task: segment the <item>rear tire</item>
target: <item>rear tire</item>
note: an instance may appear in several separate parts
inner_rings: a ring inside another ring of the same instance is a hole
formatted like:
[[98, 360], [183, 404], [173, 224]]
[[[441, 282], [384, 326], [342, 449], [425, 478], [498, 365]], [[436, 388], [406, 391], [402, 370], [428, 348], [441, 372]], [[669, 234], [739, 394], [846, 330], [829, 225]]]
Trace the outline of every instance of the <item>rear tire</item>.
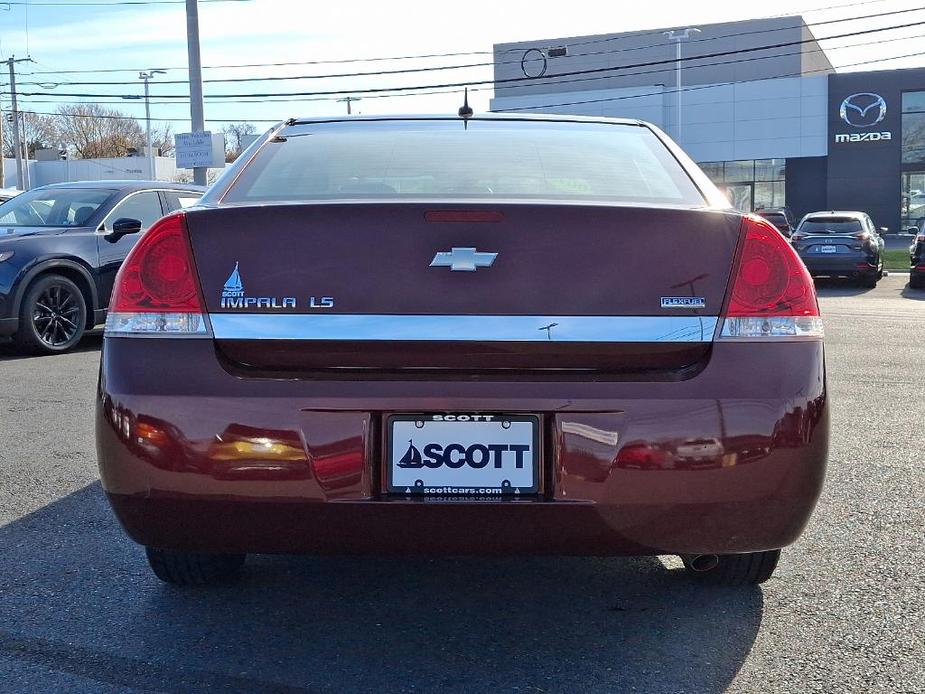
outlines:
[[41, 276], [28, 287], [20, 307], [18, 332], [14, 335], [14, 343], [20, 352], [38, 354], [55, 354], [65, 352], [79, 343], [86, 329], [87, 307], [83, 294], [74, 282], [64, 276], [52, 274]]
[[859, 284], [861, 287], [871, 289], [876, 288], [879, 278], [877, 272], [867, 274], [863, 275], [859, 278]]
[[227, 555], [174, 552], [150, 547], [146, 547], [147, 559], [152, 570], [159, 579], [165, 582], [182, 586], [196, 586], [209, 585], [231, 581], [239, 577], [246, 555], [240, 554]]
[[777, 566], [781, 553], [780, 549], [767, 551], [741, 554], [719, 555], [716, 565], [707, 570], [696, 571], [692, 568], [689, 557], [682, 557], [685, 567], [689, 573], [698, 579], [715, 585], [730, 586], [741, 586], [761, 584], [770, 578]]
[[909, 289], [921, 289], [925, 288], [925, 275], [910, 275], [909, 284]]

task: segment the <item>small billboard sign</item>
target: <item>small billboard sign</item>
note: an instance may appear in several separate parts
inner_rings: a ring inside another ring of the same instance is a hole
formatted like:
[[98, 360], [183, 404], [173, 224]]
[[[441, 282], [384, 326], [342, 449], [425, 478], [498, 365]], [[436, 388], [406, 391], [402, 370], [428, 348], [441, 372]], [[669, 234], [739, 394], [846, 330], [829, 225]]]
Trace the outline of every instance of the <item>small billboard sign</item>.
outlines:
[[176, 162], [177, 167], [189, 169], [200, 168], [221, 168], [225, 166], [225, 148], [224, 133], [203, 132], [181, 133], [175, 134]]

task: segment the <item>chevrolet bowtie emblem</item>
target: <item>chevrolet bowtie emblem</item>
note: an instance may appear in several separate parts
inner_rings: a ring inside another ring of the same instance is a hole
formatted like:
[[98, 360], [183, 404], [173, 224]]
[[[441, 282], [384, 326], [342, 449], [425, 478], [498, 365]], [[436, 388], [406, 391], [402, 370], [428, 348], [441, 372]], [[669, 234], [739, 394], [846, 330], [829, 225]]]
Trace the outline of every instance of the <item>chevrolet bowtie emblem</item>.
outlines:
[[453, 271], [474, 271], [480, 267], [490, 267], [499, 253], [479, 252], [474, 248], [468, 247], [453, 247], [450, 252], [440, 252], [436, 253], [429, 267], [448, 267]]

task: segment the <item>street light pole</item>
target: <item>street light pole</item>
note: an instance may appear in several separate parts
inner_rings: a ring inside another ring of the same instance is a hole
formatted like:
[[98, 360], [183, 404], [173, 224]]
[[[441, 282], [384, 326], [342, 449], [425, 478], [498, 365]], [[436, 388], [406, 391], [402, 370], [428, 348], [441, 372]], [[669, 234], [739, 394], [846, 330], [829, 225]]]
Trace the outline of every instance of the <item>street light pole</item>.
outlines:
[[[17, 189], [26, 191], [22, 147], [22, 140], [20, 136], [20, 118], [18, 108], [15, 75], [15, 64], [21, 62], [35, 62], [30, 58], [17, 59], [11, 57], [6, 61], [9, 69], [11, 102], [12, 108], [12, 123], [14, 139], [14, 145], [17, 168]], [[24, 166], [28, 167], [28, 157]]]
[[155, 161], [153, 151], [150, 106], [149, 81], [157, 74], [166, 74], [165, 70], [153, 69], [146, 72], [139, 72], [139, 79], [144, 80], [144, 93], [146, 121], [147, 158], [148, 160], [149, 180], [156, 180]]
[[669, 40], [676, 42], [676, 126], [675, 139], [680, 144], [682, 133], [682, 101], [681, 78], [681, 62], [682, 58], [681, 45], [681, 41], [689, 39], [692, 34], [698, 34], [702, 32], [699, 28], [691, 27], [687, 28], [662, 32]]
[[31, 190], [31, 174], [29, 168], [29, 144], [27, 139], [26, 124], [25, 122], [26, 114], [21, 112], [19, 115], [19, 121], [16, 126], [21, 129], [21, 140], [23, 144], [24, 154], [24, 164], [23, 168], [24, 182], [24, 190]]
[[339, 103], [346, 103], [347, 107], [347, 114], [350, 115], [352, 114], [351, 103], [362, 99], [358, 97], [347, 96], [347, 97], [340, 99], [335, 100]]

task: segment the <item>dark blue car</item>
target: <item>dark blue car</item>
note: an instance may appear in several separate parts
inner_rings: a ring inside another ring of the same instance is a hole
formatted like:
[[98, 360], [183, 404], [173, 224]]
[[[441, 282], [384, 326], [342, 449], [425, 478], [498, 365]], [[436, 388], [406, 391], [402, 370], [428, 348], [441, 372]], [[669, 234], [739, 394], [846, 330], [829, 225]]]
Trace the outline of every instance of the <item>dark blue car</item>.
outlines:
[[116, 273], [128, 253], [144, 231], [163, 215], [196, 202], [205, 189], [200, 187], [166, 182], [140, 181], [96, 181], [48, 185], [22, 194], [0, 205], [0, 339], [10, 337], [21, 350], [36, 353], [62, 353], [77, 344], [85, 331], [104, 321]]
[[880, 232], [887, 232], [886, 228], [877, 228], [866, 213], [858, 211], [823, 211], [805, 215], [789, 239], [813, 277], [849, 278], [866, 288], [874, 288], [883, 275], [883, 251], [885, 244]]

